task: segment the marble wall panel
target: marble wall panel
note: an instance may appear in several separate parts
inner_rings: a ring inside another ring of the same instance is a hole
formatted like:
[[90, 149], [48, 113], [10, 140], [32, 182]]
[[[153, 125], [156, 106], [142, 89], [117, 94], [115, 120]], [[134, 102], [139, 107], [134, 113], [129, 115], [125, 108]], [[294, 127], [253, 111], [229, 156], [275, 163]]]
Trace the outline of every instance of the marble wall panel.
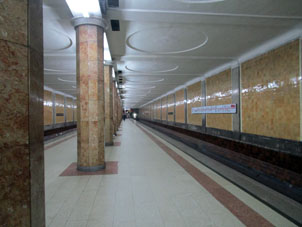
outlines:
[[[210, 77], [206, 79], [206, 105], [209, 106], [229, 104], [233, 103], [232, 102], [232, 87], [231, 74], [231, 70], [229, 69], [218, 74]], [[232, 131], [232, 114], [207, 114], [206, 119], [206, 125], [207, 127], [220, 129]]]
[[157, 120], [161, 120], [161, 100], [157, 100], [155, 106], [156, 104], [156, 118]]
[[202, 97], [201, 82], [197, 82], [197, 83], [191, 85], [187, 87], [187, 107], [188, 105], [187, 112], [187, 123], [193, 125], [202, 126], [202, 115], [200, 114], [191, 114], [191, 111], [193, 107], [201, 107], [202, 105]]
[[241, 91], [242, 111], [241, 116], [242, 132], [272, 137], [294, 140], [300, 140], [300, 103], [301, 101], [299, 96], [300, 92], [301, 80], [299, 73], [299, 39], [242, 64], [241, 69]]
[[168, 121], [170, 122], [174, 122], [174, 106], [175, 102], [174, 98], [174, 94], [170, 94], [169, 96], [168, 94]]
[[176, 122], [181, 123], [185, 123], [185, 99], [184, 101], [185, 95], [185, 91], [183, 88], [175, 93], [175, 103], [176, 107], [175, 112]]
[[73, 99], [68, 97], [66, 99], [66, 122], [72, 122], [73, 120]]
[[150, 106], [150, 117], [152, 121], [154, 118], [154, 103], [151, 103]]
[[77, 122], [77, 100], [74, 100], [73, 107], [73, 111], [74, 121]]
[[63, 123], [65, 122], [64, 109], [64, 96], [57, 94], [55, 96], [55, 104], [56, 108], [55, 106], [56, 114], [56, 123]]
[[[45, 226], [44, 181], [43, 122], [43, 55], [41, 54], [43, 47], [40, 42], [34, 42], [43, 37], [41, 18], [42, 5], [41, 1], [30, 1], [4, 0], [0, 2], [0, 65], [0, 116], [1, 120], [0, 125], [0, 220], [0, 226]], [[35, 21], [31, 21], [33, 14], [40, 16]], [[35, 14], [30, 10], [35, 9]], [[36, 39], [31, 37], [36, 34]]]
[[139, 112], [143, 115], [141, 116], [146, 119], [150, 119], [150, 105], [146, 105], [145, 108], [144, 106], [142, 112]]
[[[16, 143], [15, 145], [28, 144], [28, 126], [27, 122], [28, 116], [28, 108], [25, 107], [28, 106], [28, 74], [27, 70], [28, 66], [27, 59], [27, 48], [6, 41], [0, 40], [1, 60], [0, 75], [0, 79], [1, 103], [0, 101], [1, 108], [0, 115], [1, 119], [7, 119], [1, 121], [0, 134], [4, 136], [1, 137], [0, 145]], [[17, 122], [12, 127], [11, 123], [14, 122], [14, 118]]]
[[27, 29], [28, 21], [27, 19], [28, 15], [27, 1], [13, 0], [4, 0], [0, 2], [0, 39], [27, 46], [28, 42], [28, 33]]
[[166, 121], [167, 119], [167, 97], [168, 96], [164, 97], [161, 99], [162, 103], [162, 120]]
[[[29, 158], [30, 154], [29, 145], [29, 124], [28, 120], [29, 116], [28, 69], [28, 52], [27, 48], [20, 45], [0, 40], [0, 48], [1, 52], [0, 65], [0, 89], [1, 93], [0, 100], [0, 117], [1, 121], [0, 126], [0, 177], [1, 181], [0, 188], [0, 196], [1, 200], [0, 213], [0, 226], [29, 226], [30, 218], [30, 187], [30, 183]], [[23, 207], [29, 208], [24, 209]]]
[[49, 125], [53, 124], [53, 107], [52, 92], [50, 91], [44, 90], [44, 125]]

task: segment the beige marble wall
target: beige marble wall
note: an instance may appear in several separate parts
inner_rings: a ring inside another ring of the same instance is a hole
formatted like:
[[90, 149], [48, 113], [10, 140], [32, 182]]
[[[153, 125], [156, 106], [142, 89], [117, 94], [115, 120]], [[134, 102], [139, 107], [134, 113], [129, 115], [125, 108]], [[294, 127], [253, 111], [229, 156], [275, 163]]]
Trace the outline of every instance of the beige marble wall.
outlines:
[[55, 111], [56, 116], [55, 118], [56, 124], [59, 123], [64, 123], [65, 121], [64, 104], [65, 106], [64, 101], [64, 96], [62, 95], [56, 94], [55, 97], [55, 109], [56, 113]]
[[50, 91], [44, 90], [44, 125], [52, 125], [53, 123], [53, 102], [52, 97], [53, 93]]
[[164, 97], [160, 100], [162, 100], [162, 120], [166, 121], [167, 119], [167, 97], [168, 96]]
[[66, 99], [66, 122], [72, 122], [73, 120], [73, 99], [68, 97]]
[[78, 94], [77, 101], [78, 111], [77, 115], [78, 121], [78, 169], [84, 169], [101, 168], [105, 166], [104, 149], [104, 93], [103, 50], [103, 29], [93, 25], [82, 25], [76, 28], [77, 52], [77, 76]]
[[146, 119], [150, 119], [150, 105], [145, 105], [147, 106], [143, 107], [142, 111], [140, 111], [140, 114], [142, 118]]
[[[227, 70], [206, 79], [206, 105], [209, 106], [229, 104], [233, 103], [232, 102], [232, 91], [231, 74], [231, 70]], [[212, 128], [227, 130], [232, 130], [232, 114], [207, 114], [206, 119], [206, 126]]]
[[301, 87], [301, 82], [299, 79], [299, 41], [297, 40], [242, 64], [241, 69], [241, 76], [242, 126], [242, 132], [272, 137], [294, 140], [298, 141], [301, 137], [300, 132], [300, 103], [301, 101], [299, 96]]
[[170, 94], [169, 96], [168, 94], [168, 121], [170, 122], [174, 122], [174, 105], [175, 101], [174, 98], [174, 94]]
[[156, 107], [156, 118], [157, 120], [161, 120], [161, 100], [157, 100], [155, 105]]
[[31, 1], [5, 0], [0, 2], [0, 98], [0, 157], [0, 226], [20, 226], [24, 227], [35, 226], [45, 226], [44, 179], [43, 117], [43, 42], [42, 1]]
[[74, 121], [77, 122], [77, 100], [75, 100], [73, 104], [73, 108], [75, 109], [73, 109]]
[[152, 102], [150, 105], [149, 103], [150, 109], [150, 119], [153, 120], [154, 118], [154, 113], [153, 106], [154, 106]]
[[192, 112], [191, 112], [193, 107], [201, 107], [202, 105], [202, 93], [201, 82], [197, 82], [197, 83], [191, 85], [187, 87], [187, 123], [190, 124], [195, 125], [202, 126], [202, 115], [200, 114], [192, 114]]
[[176, 108], [175, 112], [176, 122], [181, 123], [185, 123], [185, 111], [184, 94], [184, 89], [181, 89], [175, 93], [175, 101]]
[[112, 67], [110, 66], [105, 66], [104, 69], [104, 80], [105, 100], [105, 141], [106, 145], [113, 145], [113, 126], [114, 128], [113, 121], [113, 104], [112, 85]]

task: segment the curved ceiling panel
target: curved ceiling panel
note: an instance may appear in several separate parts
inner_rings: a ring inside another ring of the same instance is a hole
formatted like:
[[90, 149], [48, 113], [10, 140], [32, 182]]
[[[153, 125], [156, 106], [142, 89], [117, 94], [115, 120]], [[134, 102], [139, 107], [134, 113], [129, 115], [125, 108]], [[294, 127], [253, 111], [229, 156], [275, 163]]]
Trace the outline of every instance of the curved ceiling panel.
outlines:
[[48, 28], [47, 31], [47, 35], [44, 35], [44, 51], [58, 51], [67, 49], [71, 47], [73, 43], [71, 38], [68, 36], [60, 32], [50, 28]]
[[[127, 39], [126, 44], [131, 48], [137, 51], [142, 52], [153, 54], [174, 54], [183, 53], [195, 50], [202, 47], [206, 44], [208, 40], [208, 36], [204, 32], [199, 29], [194, 29], [189, 26], [188, 27], [182, 26], [170, 26], [168, 27], [164, 27], [154, 28], [143, 30], [138, 31], [130, 35]], [[148, 42], [145, 41], [148, 40]]]
[[139, 79], [138, 80], [130, 79], [126, 79], [127, 83], [128, 84], [132, 84], [137, 85], [144, 84], [142, 85], [146, 84], [157, 83], [162, 82], [166, 79], [163, 78], [156, 80], [146, 80], [148, 81]]
[[137, 73], [150, 73], [155, 74], [160, 73], [164, 73], [176, 71], [179, 67], [178, 65], [174, 64], [168, 64], [161, 62], [156, 62], [152, 61], [154, 62], [138, 62], [126, 65], [125, 68], [126, 69], [129, 71]]

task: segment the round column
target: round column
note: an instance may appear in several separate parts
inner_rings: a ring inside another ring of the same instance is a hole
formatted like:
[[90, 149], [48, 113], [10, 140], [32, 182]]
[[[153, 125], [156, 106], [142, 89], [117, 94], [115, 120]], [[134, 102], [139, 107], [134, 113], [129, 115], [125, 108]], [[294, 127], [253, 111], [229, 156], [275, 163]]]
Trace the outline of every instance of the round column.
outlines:
[[103, 36], [105, 25], [103, 18], [75, 18], [73, 22], [76, 32], [77, 62], [77, 145], [77, 167], [79, 171], [97, 171], [105, 168], [105, 154], [104, 127], [104, 119], [105, 115], [104, 110], [104, 78], [103, 65], [104, 57]]

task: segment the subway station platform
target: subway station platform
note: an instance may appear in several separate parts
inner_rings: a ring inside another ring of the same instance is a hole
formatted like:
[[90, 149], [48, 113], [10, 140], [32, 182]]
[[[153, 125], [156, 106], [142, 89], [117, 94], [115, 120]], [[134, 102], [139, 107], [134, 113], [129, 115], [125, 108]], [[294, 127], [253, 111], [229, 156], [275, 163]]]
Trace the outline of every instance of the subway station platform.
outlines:
[[75, 131], [51, 141], [45, 144], [45, 189], [46, 211], [46, 226], [51, 227], [65, 226], [72, 227], [105, 227], [109, 226], [132, 227], [177, 227], [228, 226], [232, 227], [239, 226], [277, 226], [288, 227], [296, 225], [286, 218], [215, 172], [186, 154], [154, 133], [149, 128], [138, 122], [126, 119], [122, 124], [114, 140], [114, 146], [106, 147], [105, 158], [107, 167], [106, 171], [100, 171], [93, 174], [77, 172], [75, 164], [77, 160], [77, 139]]

